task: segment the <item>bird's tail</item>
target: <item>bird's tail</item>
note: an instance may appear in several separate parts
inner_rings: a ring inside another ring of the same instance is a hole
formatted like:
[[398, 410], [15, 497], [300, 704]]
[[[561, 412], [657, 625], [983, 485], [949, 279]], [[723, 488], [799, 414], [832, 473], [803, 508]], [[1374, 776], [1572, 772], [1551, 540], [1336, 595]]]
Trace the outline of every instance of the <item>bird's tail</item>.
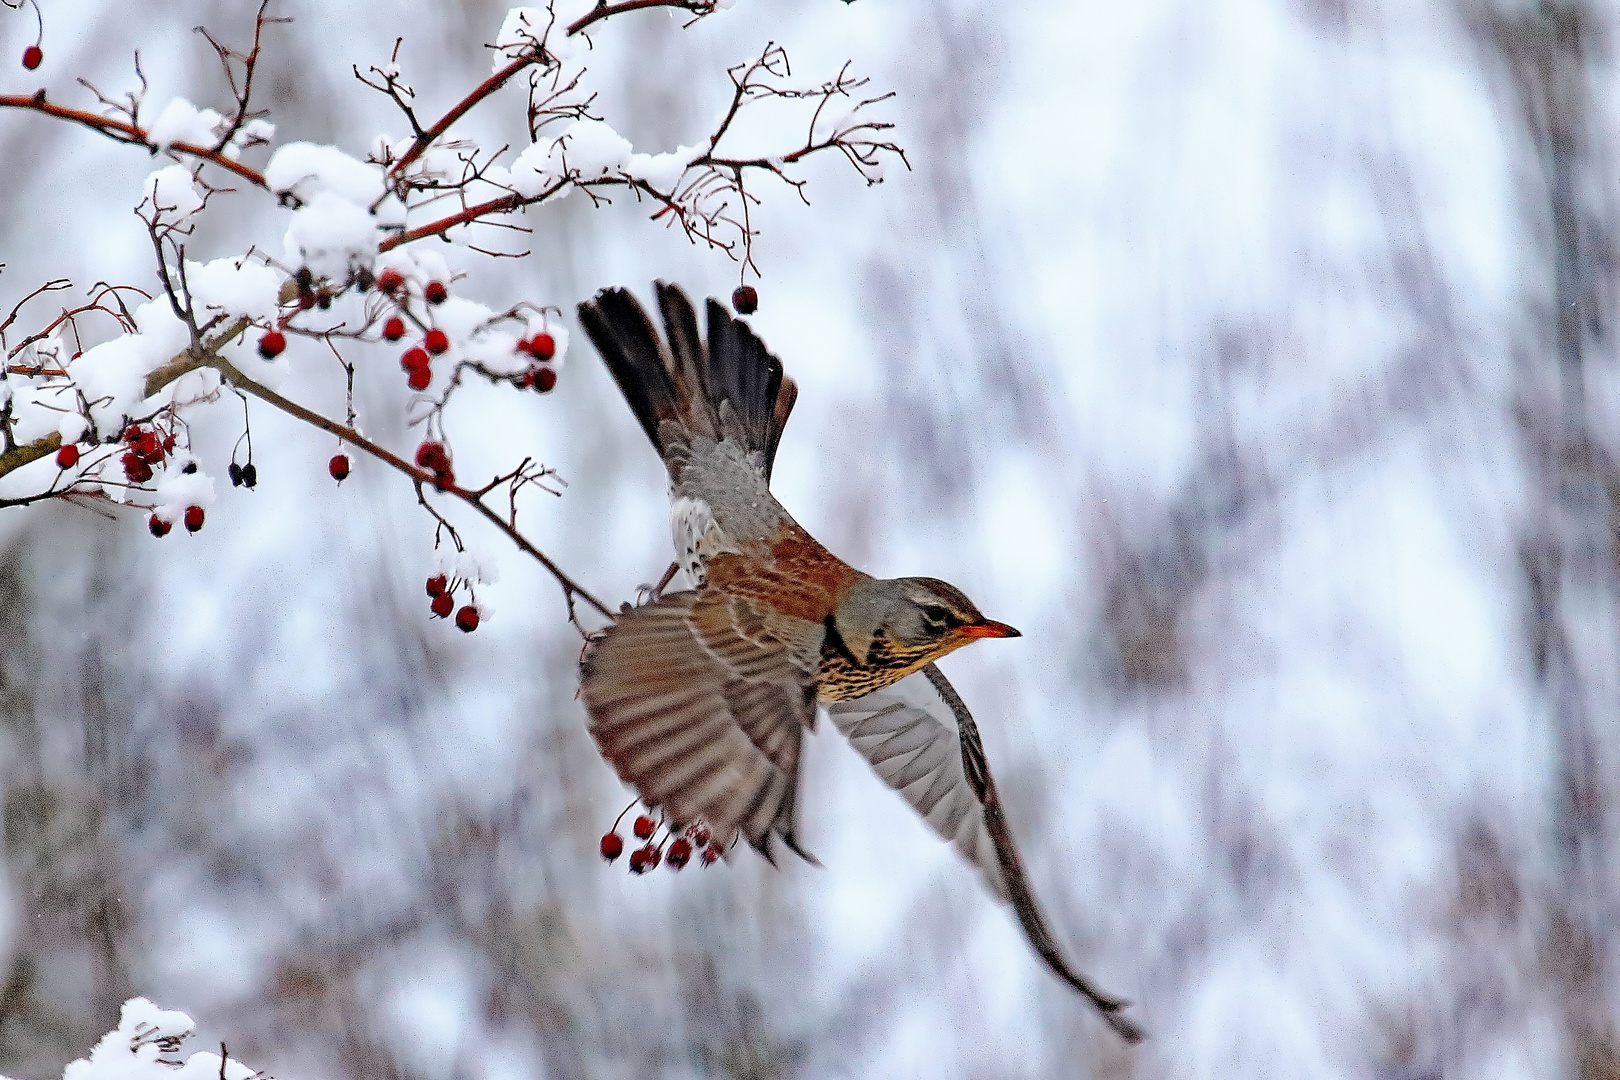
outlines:
[[696, 437], [731, 438], [749, 451], [760, 453], [767, 481], [782, 431], [796, 399], [797, 386], [785, 376], [782, 365], [747, 326], [712, 298], [707, 301], [707, 341], [700, 337], [693, 307], [678, 286], [656, 281], [655, 288], [668, 342], [662, 341], [647, 314], [629, 290], [606, 288], [578, 307], [581, 322], [656, 449], [668, 460], [671, 449]]

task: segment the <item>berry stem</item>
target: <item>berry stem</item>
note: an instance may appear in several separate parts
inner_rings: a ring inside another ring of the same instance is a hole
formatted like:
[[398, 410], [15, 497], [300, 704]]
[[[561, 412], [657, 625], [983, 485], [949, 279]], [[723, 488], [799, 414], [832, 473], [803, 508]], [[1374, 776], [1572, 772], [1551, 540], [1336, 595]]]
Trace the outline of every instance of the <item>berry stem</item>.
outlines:
[[419, 493], [422, 484], [435, 485], [440, 490], [459, 499], [478, 512], [509, 538], [518, 548], [541, 563], [558, 582], [567, 597], [579, 597], [607, 619], [614, 619], [613, 612], [478, 497], [477, 493], [451, 483], [439, 485], [435, 474], [419, 468], [353, 430], [282, 396], [248, 377], [217, 353], [192, 366], [213, 366], [233, 386], [296, 418], [330, 433], [408, 476], [418, 485]]

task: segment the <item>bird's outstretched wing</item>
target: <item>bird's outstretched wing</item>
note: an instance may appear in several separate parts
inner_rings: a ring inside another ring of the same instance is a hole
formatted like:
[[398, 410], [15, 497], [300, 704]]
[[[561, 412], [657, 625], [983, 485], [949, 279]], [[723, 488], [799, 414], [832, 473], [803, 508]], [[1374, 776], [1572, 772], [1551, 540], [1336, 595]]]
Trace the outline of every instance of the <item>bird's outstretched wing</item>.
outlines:
[[815, 663], [819, 642], [799, 641], [750, 600], [709, 589], [665, 595], [650, 605], [628, 609], [589, 647], [582, 666], [581, 694], [590, 719], [589, 728], [604, 757], [649, 806], [661, 807], [675, 821], [705, 820], [722, 840], [738, 832], [769, 859], [773, 834], [803, 856], [795, 834], [796, 792], [803, 729], [813, 723]]
[[920, 671], [886, 687], [858, 698], [830, 703], [828, 711], [833, 722], [888, 786], [900, 793], [932, 829], [978, 869], [989, 890], [1004, 902], [1010, 899], [999, 858], [979, 800], [964, 771], [964, 759], [956, 720], [944, 698], [924, 674]]
[[1122, 1011], [1130, 1003], [1104, 994], [1068, 963], [1052, 934], [1027, 879], [993, 781], [976, 726], [968, 708], [936, 665], [930, 665], [890, 686], [856, 699], [832, 703], [827, 709], [834, 722], [887, 784], [904, 796], [929, 825], [977, 867], [992, 892], [1011, 905], [1031, 945], [1055, 974], [1088, 1000], [1117, 1033], [1133, 1044], [1145, 1037], [1142, 1029]]

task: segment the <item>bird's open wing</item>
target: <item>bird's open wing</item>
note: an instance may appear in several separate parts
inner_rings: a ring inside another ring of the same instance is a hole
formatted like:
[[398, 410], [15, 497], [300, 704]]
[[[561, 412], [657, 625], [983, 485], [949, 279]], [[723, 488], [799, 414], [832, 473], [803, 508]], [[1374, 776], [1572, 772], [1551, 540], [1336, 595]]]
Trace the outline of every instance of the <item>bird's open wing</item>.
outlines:
[[590, 719], [589, 727], [604, 757], [649, 805], [661, 807], [675, 821], [706, 820], [721, 839], [739, 832], [769, 859], [772, 834], [803, 855], [795, 835], [796, 790], [803, 729], [814, 720], [814, 678], [817, 643], [808, 648], [761, 617], [749, 601], [712, 590], [668, 594], [650, 605], [628, 609], [590, 647], [583, 662], [581, 694]]
[[1104, 994], [1068, 963], [1052, 934], [1030, 886], [999, 799], [972, 714], [938, 667], [931, 663], [922, 670], [870, 695], [829, 705], [829, 715], [885, 781], [902, 794], [935, 830], [958, 847], [980, 870], [993, 892], [1011, 903], [1028, 940], [1050, 969], [1097, 1008], [1106, 1023], [1129, 1042], [1141, 1041], [1145, 1032], [1122, 1011], [1129, 1003]]
[[979, 800], [966, 775], [956, 715], [923, 670], [886, 687], [855, 699], [831, 703], [827, 710], [834, 723], [885, 782], [904, 797], [931, 828], [977, 868], [990, 891], [1003, 901], [1010, 899], [1001, 864]]

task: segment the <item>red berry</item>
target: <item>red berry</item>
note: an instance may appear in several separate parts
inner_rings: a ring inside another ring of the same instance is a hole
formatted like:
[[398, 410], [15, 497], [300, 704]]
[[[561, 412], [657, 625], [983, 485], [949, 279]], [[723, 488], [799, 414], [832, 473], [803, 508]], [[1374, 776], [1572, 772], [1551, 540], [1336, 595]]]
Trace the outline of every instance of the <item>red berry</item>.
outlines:
[[623, 853], [624, 845], [623, 839], [615, 832], [609, 832], [602, 837], [600, 843], [600, 852], [603, 858], [610, 862], [614, 861]]
[[444, 444], [432, 440], [428, 440], [419, 445], [415, 459], [418, 466], [431, 471], [439, 473], [447, 472], [450, 468], [450, 460]]
[[555, 341], [552, 335], [545, 333], [539, 333], [524, 343], [525, 350], [538, 359], [545, 361], [551, 360], [555, 355]]
[[434, 328], [427, 331], [424, 337], [423, 343], [428, 353], [439, 355], [447, 351], [449, 347], [449, 340], [447, 334], [442, 329]]
[[36, 70], [43, 61], [43, 53], [39, 45], [30, 45], [23, 51], [22, 62], [24, 67], [29, 70]]
[[408, 373], [417, 370], [430, 368], [430, 358], [427, 352], [421, 347], [411, 347], [400, 357], [401, 368]]
[[703, 865], [707, 866], [711, 865], [720, 859], [723, 853], [722, 848], [717, 843], [710, 843], [704, 849], [700, 858]]
[[710, 833], [708, 829], [701, 825], [695, 825], [688, 830], [688, 834], [696, 847], [701, 848], [709, 844], [710, 837]]
[[329, 460], [329, 471], [334, 480], [341, 482], [350, 475], [350, 461], [346, 454], [338, 453]]
[[431, 371], [425, 367], [411, 369], [408, 375], [407, 384], [413, 391], [425, 391], [431, 383], [432, 377]]
[[164, 452], [172, 452], [176, 445], [177, 441], [175, 435], [171, 433], [164, 437], [161, 444]]
[[649, 870], [657, 867], [662, 859], [662, 854], [660, 849], [650, 844], [639, 850], [645, 853], [646, 867]]
[[205, 516], [204, 510], [201, 506], [194, 505], [187, 507], [182, 521], [189, 532], [196, 533], [203, 527]]
[[404, 283], [404, 277], [396, 270], [390, 268], [384, 270], [376, 277], [376, 285], [379, 290], [385, 293], [392, 293], [398, 290]]
[[424, 288], [424, 298], [431, 304], [441, 304], [447, 299], [448, 291], [444, 283], [437, 281], [430, 281]]
[[648, 868], [648, 853], [651, 848], [639, 848], [632, 852], [629, 862], [629, 868], [631, 872], [638, 875], [645, 873]]
[[477, 609], [470, 605], [465, 605], [457, 612], [455, 620], [458, 628], [464, 632], [470, 633], [477, 629], [480, 618]]
[[258, 345], [260, 356], [267, 360], [273, 359], [284, 351], [286, 344], [285, 336], [278, 330], [272, 329], [262, 336]]
[[536, 369], [532, 374], [533, 386], [541, 393], [548, 393], [555, 388], [557, 380], [557, 372], [552, 368], [548, 366]]
[[752, 315], [758, 308], [758, 294], [754, 287], [746, 285], [741, 285], [732, 293], [732, 301], [734, 309], [741, 315]]
[[430, 604], [430, 609], [435, 616], [448, 619], [454, 607], [454, 600], [452, 594], [444, 593], [433, 598]]
[[141, 484], [150, 480], [153, 475], [152, 467], [141, 459], [134, 451], [125, 453], [122, 457], [122, 463], [127, 479], [132, 483]]
[[56, 455], [56, 462], [59, 468], [65, 470], [73, 467], [79, 462], [80, 452], [77, 446], [70, 443], [60, 447]]
[[429, 597], [438, 597], [446, 593], [448, 586], [447, 575], [439, 574], [427, 579], [426, 586], [426, 592]]
[[154, 537], [161, 538], [169, 533], [172, 527], [171, 523], [161, 518], [155, 512], [149, 519], [149, 530]]
[[453, 471], [448, 468], [436, 473], [433, 482], [436, 489], [442, 492], [449, 490], [455, 486], [455, 477]]
[[149, 431], [144, 431], [129, 441], [129, 449], [140, 461], [148, 465], [158, 464], [163, 458], [163, 450], [156, 434]]
[[655, 830], [655, 822], [650, 816], [642, 815], [636, 818], [633, 827], [634, 834], [637, 838], [645, 840], [650, 838]]
[[685, 866], [691, 858], [693, 847], [690, 841], [683, 837], [677, 839], [670, 845], [667, 858], [669, 867], [673, 870], [678, 870]]
[[406, 330], [404, 320], [397, 316], [392, 316], [385, 321], [382, 331], [383, 338], [391, 342], [397, 341], [403, 337]]

